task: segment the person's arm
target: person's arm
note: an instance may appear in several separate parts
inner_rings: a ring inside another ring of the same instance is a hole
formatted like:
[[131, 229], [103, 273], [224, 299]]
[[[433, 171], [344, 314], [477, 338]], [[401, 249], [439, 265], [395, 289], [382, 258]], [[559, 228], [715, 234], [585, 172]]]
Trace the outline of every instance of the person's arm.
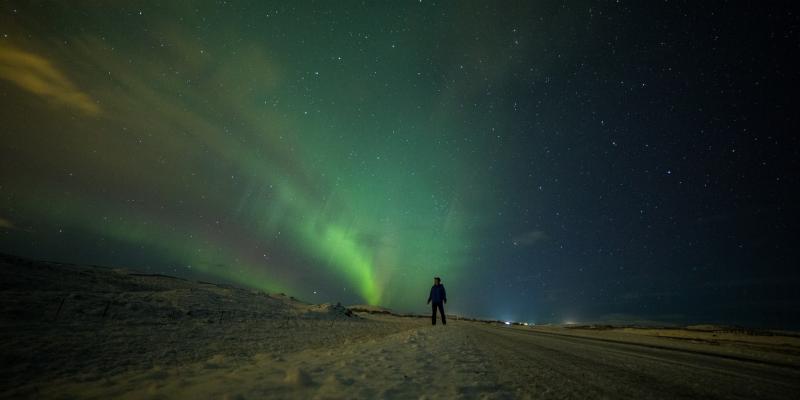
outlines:
[[428, 297], [427, 303], [430, 304], [433, 292], [433, 288], [432, 288], [429, 294], [429, 299]]
[[441, 286], [442, 296], [443, 301], [445, 304], [447, 300], [446, 293], [444, 286], [443, 285]]

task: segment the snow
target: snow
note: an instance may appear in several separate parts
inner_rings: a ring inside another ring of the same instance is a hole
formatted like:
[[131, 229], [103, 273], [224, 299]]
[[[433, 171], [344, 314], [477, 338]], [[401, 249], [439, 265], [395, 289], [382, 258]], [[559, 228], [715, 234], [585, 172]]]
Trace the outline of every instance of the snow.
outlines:
[[353, 306], [354, 311], [339, 304], [309, 304], [278, 294], [118, 269], [50, 263], [0, 256], [0, 398], [45, 398], [130, 399], [153, 398], [234, 399], [285, 398], [308, 399], [366, 398], [656, 398], [694, 397], [791, 398], [800, 388], [800, 344], [796, 335], [765, 334], [708, 326], [698, 329], [657, 329], [530, 326], [484, 321], [450, 320], [446, 326], [431, 326], [429, 318], [403, 317], [376, 306]]

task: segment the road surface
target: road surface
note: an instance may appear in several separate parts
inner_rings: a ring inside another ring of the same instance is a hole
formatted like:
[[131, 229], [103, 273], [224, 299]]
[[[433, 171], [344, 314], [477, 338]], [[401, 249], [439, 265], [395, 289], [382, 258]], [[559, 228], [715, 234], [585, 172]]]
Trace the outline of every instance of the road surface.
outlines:
[[[448, 326], [422, 327], [351, 348], [328, 358], [319, 358], [303, 366], [320, 385], [310, 384], [307, 393], [322, 398], [345, 394], [355, 397], [420, 398], [461, 397], [466, 398], [607, 399], [796, 399], [800, 390], [800, 371], [794, 368], [726, 358], [712, 355], [546, 333], [478, 323], [452, 321]], [[330, 391], [326, 391], [326, 383], [335, 383]]]
[[[741, 360], [694, 352], [564, 335], [475, 322], [452, 321], [446, 326], [430, 326], [422, 319], [396, 319], [398, 330], [371, 334], [351, 325], [368, 336], [352, 334], [337, 342], [321, 343], [317, 337], [299, 330], [285, 332], [306, 345], [275, 353], [258, 353], [237, 357], [236, 352], [247, 353], [255, 344], [236, 335], [221, 335], [222, 343], [241, 344], [237, 351], [221, 351], [204, 361], [172, 364], [156, 360], [153, 367], [146, 369], [131, 368], [129, 372], [89, 379], [81, 376], [39, 383], [19, 393], [33, 393], [39, 398], [136, 399], [140, 398], [247, 399], [261, 398], [330, 399], [423, 399], [446, 398], [486, 399], [796, 399], [800, 390], [800, 370], [796, 367]], [[209, 342], [207, 347], [220, 346], [218, 342]], [[375, 324], [362, 324], [368, 331]], [[329, 330], [342, 329], [331, 323]], [[258, 340], [277, 340], [265, 336]]]
[[502, 392], [518, 397], [545, 398], [639, 398], [670, 399], [685, 398], [766, 399], [795, 398], [800, 392], [800, 371], [790, 368], [730, 359], [704, 354], [550, 334], [498, 326], [471, 326], [463, 332], [466, 338], [475, 342], [484, 353], [485, 360], [493, 364], [502, 374], [494, 378]]

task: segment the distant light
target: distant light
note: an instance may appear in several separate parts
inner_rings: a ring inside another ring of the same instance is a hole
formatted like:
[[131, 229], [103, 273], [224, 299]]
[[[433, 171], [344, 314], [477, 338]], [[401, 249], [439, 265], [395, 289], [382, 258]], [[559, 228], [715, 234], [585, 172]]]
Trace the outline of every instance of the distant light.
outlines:
[[527, 326], [530, 325], [526, 322], [522, 324], [525, 326]]
[[506, 321], [505, 324], [506, 325], [511, 325], [511, 322]]

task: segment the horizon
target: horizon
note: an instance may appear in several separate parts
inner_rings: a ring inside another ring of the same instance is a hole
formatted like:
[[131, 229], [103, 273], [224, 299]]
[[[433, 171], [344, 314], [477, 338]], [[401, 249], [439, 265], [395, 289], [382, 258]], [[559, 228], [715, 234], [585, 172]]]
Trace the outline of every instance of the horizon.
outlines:
[[[0, 134], [0, 252], [38, 260], [91, 265], [117, 265], [194, 280], [219, 281], [275, 293], [280, 291], [312, 303], [372, 304], [404, 312], [425, 312], [431, 278], [440, 275], [450, 297], [445, 312], [519, 322], [593, 321], [614, 318], [682, 324], [710, 323], [769, 329], [800, 329], [800, 257], [793, 247], [798, 216], [799, 118], [791, 110], [800, 73], [787, 61], [797, 49], [797, 16], [767, 7], [706, 4], [483, 3], [440, 4], [424, 2], [373, 5], [245, 3], [235, 5], [144, 3], [112, 7], [8, 2], [0, 6]], [[747, 15], [748, 29], [739, 29], [742, 17]]]
[[[580, 320], [565, 318], [544, 321], [503, 319], [496, 316], [484, 316], [459, 313], [447, 311], [448, 318], [474, 320], [479, 322], [512, 324], [530, 326], [571, 326], [575, 327], [597, 325], [605, 325], [617, 327], [679, 328], [688, 328], [698, 325], [707, 325], [719, 328], [746, 329], [755, 329], [768, 331], [779, 331], [790, 332], [795, 331], [784, 327], [773, 326], [769, 327], [764, 326], [760, 327], [732, 324], [723, 321], [684, 321], [652, 320], [631, 319], [633, 316], [617, 314], [606, 316], [592, 320]], [[61, 264], [80, 267], [112, 269], [121, 269], [129, 272], [184, 280], [191, 282], [226, 286], [243, 289], [259, 289], [241, 283], [223, 280], [216, 282], [206, 281], [190, 277], [175, 276], [163, 273], [140, 270], [134, 266], [116, 265], [78, 264], [69, 263], [53, 260], [34, 259], [23, 256], [5, 253], [0, 253], [0, 258], [22, 260], [28, 262], [36, 262], [52, 264]], [[416, 310], [399, 310], [378, 305], [360, 304], [342, 304], [347, 308], [374, 307], [387, 311], [399, 316], [422, 318], [430, 318], [427, 312], [421, 313]], [[262, 291], [268, 295], [275, 295], [284, 296], [293, 300], [308, 304], [324, 304], [310, 302], [296, 296], [291, 293]], [[341, 304], [339, 301], [333, 301], [326, 304]]]

